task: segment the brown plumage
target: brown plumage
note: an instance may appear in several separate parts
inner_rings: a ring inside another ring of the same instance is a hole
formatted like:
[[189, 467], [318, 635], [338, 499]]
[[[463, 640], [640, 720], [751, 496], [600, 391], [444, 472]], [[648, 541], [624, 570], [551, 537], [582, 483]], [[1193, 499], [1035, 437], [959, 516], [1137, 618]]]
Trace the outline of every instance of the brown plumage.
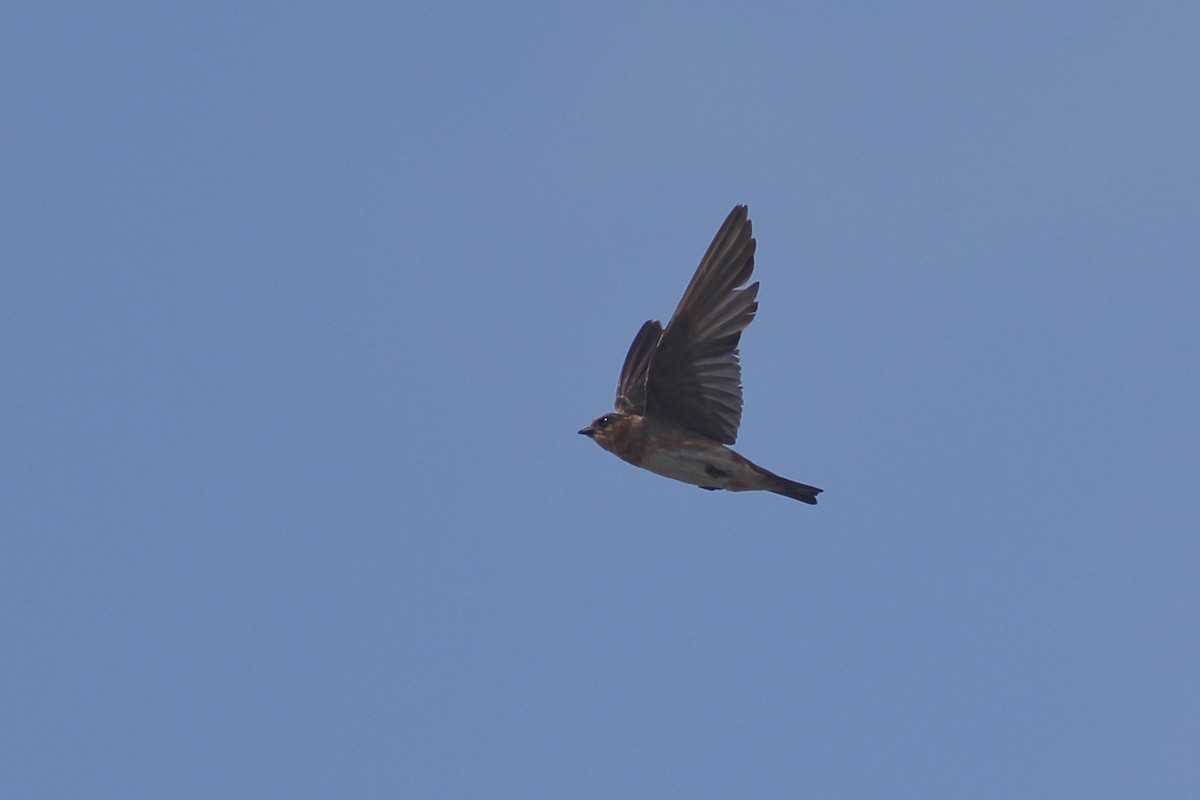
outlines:
[[658, 321], [647, 321], [637, 333], [626, 356], [618, 382], [614, 412], [602, 416], [580, 431], [623, 460], [661, 475], [711, 489], [772, 491], [813, 505], [821, 489], [788, 480], [757, 466], [724, 445], [735, 443], [742, 412], [741, 376], [737, 350], [741, 335], [757, 313], [758, 282], [745, 286], [753, 271], [756, 244], [745, 205], [733, 208], [705, 253], [665, 329]]

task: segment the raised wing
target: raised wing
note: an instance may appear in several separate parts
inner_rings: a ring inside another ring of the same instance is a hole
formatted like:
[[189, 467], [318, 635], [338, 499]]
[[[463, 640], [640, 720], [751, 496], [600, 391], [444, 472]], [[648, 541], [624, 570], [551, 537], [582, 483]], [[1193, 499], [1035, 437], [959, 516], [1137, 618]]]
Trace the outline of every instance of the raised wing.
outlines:
[[620, 373], [616, 395], [615, 408], [618, 412], [641, 415], [645, 413], [646, 395], [646, 384], [651, 358], [663, 330], [660, 322], [651, 320], [644, 323], [630, 346]]
[[[756, 244], [746, 206], [738, 205], [732, 210], [705, 253], [664, 332], [657, 339], [657, 348], [647, 343], [658, 323], [646, 323], [635, 339], [622, 372], [622, 387], [626, 375], [634, 376], [646, 349], [651, 350], [645, 379], [644, 414], [663, 417], [721, 443], [732, 444], [736, 439], [742, 408], [741, 376], [737, 349], [742, 331], [752, 322], [757, 308], [758, 282], [742, 287], [751, 277]], [[637, 389], [625, 392], [632, 402], [638, 400]]]

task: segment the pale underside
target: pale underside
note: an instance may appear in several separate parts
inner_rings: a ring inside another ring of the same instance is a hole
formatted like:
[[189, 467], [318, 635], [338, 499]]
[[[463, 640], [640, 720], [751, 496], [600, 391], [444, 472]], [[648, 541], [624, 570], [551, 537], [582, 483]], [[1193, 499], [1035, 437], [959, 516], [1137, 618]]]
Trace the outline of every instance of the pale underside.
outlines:
[[750, 466], [748, 461], [724, 446], [714, 445], [703, 449], [653, 450], [646, 453], [639, 466], [656, 474], [693, 485], [739, 491], [756, 488], [762, 477]]

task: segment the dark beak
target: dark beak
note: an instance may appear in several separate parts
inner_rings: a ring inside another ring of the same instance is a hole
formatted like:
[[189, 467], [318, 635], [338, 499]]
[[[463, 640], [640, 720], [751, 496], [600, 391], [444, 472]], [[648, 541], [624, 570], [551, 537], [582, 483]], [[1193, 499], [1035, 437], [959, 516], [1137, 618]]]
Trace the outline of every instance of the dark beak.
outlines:
[[578, 431], [579, 434], [584, 435], [589, 437], [593, 437], [595, 433], [595, 428], [588, 426]]

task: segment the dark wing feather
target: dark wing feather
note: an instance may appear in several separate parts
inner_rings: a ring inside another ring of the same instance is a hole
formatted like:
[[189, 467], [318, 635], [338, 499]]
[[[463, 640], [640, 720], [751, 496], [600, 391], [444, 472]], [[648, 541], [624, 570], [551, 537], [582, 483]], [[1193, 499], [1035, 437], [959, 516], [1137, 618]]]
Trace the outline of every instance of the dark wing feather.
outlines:
[[751, 323], [757, 309], [758, 282], [742, 288], [751, 275], [756, 244], [745, 205], [735, 206], [712, 241], [682, 297], [651, 358], [646, 380], [645, 414], [665, 417], [680, 425], [722, 443], [732, 444], [736, 439], [742, 408], [741, 375], [737, 349], [742, 331]]
[[645, 322], [635, 337], [628, 351], [620, 373], [616, 395], [615, 408], [618, 412], [641, 415], [645, 413], [646, 395], [646, 384], [650, 361], [663, 330], [660, 323], [654, 320]]

